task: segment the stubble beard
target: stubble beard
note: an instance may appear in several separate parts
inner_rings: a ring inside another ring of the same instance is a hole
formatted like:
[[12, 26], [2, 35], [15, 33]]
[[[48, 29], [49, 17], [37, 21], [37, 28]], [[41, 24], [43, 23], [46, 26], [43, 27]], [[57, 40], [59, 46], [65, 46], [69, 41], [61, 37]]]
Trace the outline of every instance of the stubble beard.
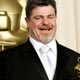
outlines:
[[40, 43], [41, 42], [45, 44], [46, 44], [53, 40], [54, 36], [53, 38], [53, 35], [51, 36], [48, 35], [48, 36], [41, 35], [43, 36], [39, 36]]
[[36, 40], [45, 44], [46, 44], [53, 40], [54, 38], [54, 33], [49, 35], [42, 34], [37, 31], [32, 30], [32, 32], [30, 36], [34, 38]]

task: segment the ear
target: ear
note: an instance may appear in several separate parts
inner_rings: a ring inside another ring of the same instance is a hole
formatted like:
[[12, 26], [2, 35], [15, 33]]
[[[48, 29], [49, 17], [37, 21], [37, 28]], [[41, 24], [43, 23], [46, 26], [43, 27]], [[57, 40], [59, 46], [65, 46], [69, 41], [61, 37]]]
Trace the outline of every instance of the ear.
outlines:
[[25, 20], [28, 25], [28, 21], [29, 22], [27, 17], [25, 17]]
[[29, 25], [29, 20], [26, 16], [25, 19], [26, 22], [28, 28]]

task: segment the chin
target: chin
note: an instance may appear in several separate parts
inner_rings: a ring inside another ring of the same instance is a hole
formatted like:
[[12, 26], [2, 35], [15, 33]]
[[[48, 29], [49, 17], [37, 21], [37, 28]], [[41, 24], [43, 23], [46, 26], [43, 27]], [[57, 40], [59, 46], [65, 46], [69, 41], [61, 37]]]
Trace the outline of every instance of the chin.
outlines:
[[53, 37], [47, 36], [49, 37], [42, 37], [40, 40], [41, 42], [46, 44], [53, 40]]

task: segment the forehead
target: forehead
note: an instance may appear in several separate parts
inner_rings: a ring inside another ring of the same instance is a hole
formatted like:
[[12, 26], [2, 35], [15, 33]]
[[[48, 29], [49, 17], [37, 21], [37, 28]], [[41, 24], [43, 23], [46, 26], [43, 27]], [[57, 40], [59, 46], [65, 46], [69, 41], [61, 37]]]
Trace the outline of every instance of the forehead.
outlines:
[[33, 9], [32, 11], [32, 15], [36, 15], [43, 14], [47, 15], [48, 14], [55, 14], [55, 9], [50, 5], [46, 6], [39, 6]]

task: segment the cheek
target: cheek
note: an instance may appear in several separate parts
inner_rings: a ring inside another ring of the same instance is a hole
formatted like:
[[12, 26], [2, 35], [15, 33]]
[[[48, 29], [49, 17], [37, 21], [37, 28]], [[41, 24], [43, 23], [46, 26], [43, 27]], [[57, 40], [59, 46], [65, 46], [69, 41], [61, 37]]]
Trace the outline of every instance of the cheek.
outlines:
[[35, 29], [40, 28], [38, 27], [42, 24], [38, 22], [34, 23], [33, 22], [32, 27], [34, 27]]
[[56, 20], [55, 19], [51, 21], [52, 26], [53, 25], [56, 25]]
[[36, 31], [38, 28], [37, 24], [34, 24], [34, 23], [30, 25], [29, 28], [30, 29], [34, 31]]

